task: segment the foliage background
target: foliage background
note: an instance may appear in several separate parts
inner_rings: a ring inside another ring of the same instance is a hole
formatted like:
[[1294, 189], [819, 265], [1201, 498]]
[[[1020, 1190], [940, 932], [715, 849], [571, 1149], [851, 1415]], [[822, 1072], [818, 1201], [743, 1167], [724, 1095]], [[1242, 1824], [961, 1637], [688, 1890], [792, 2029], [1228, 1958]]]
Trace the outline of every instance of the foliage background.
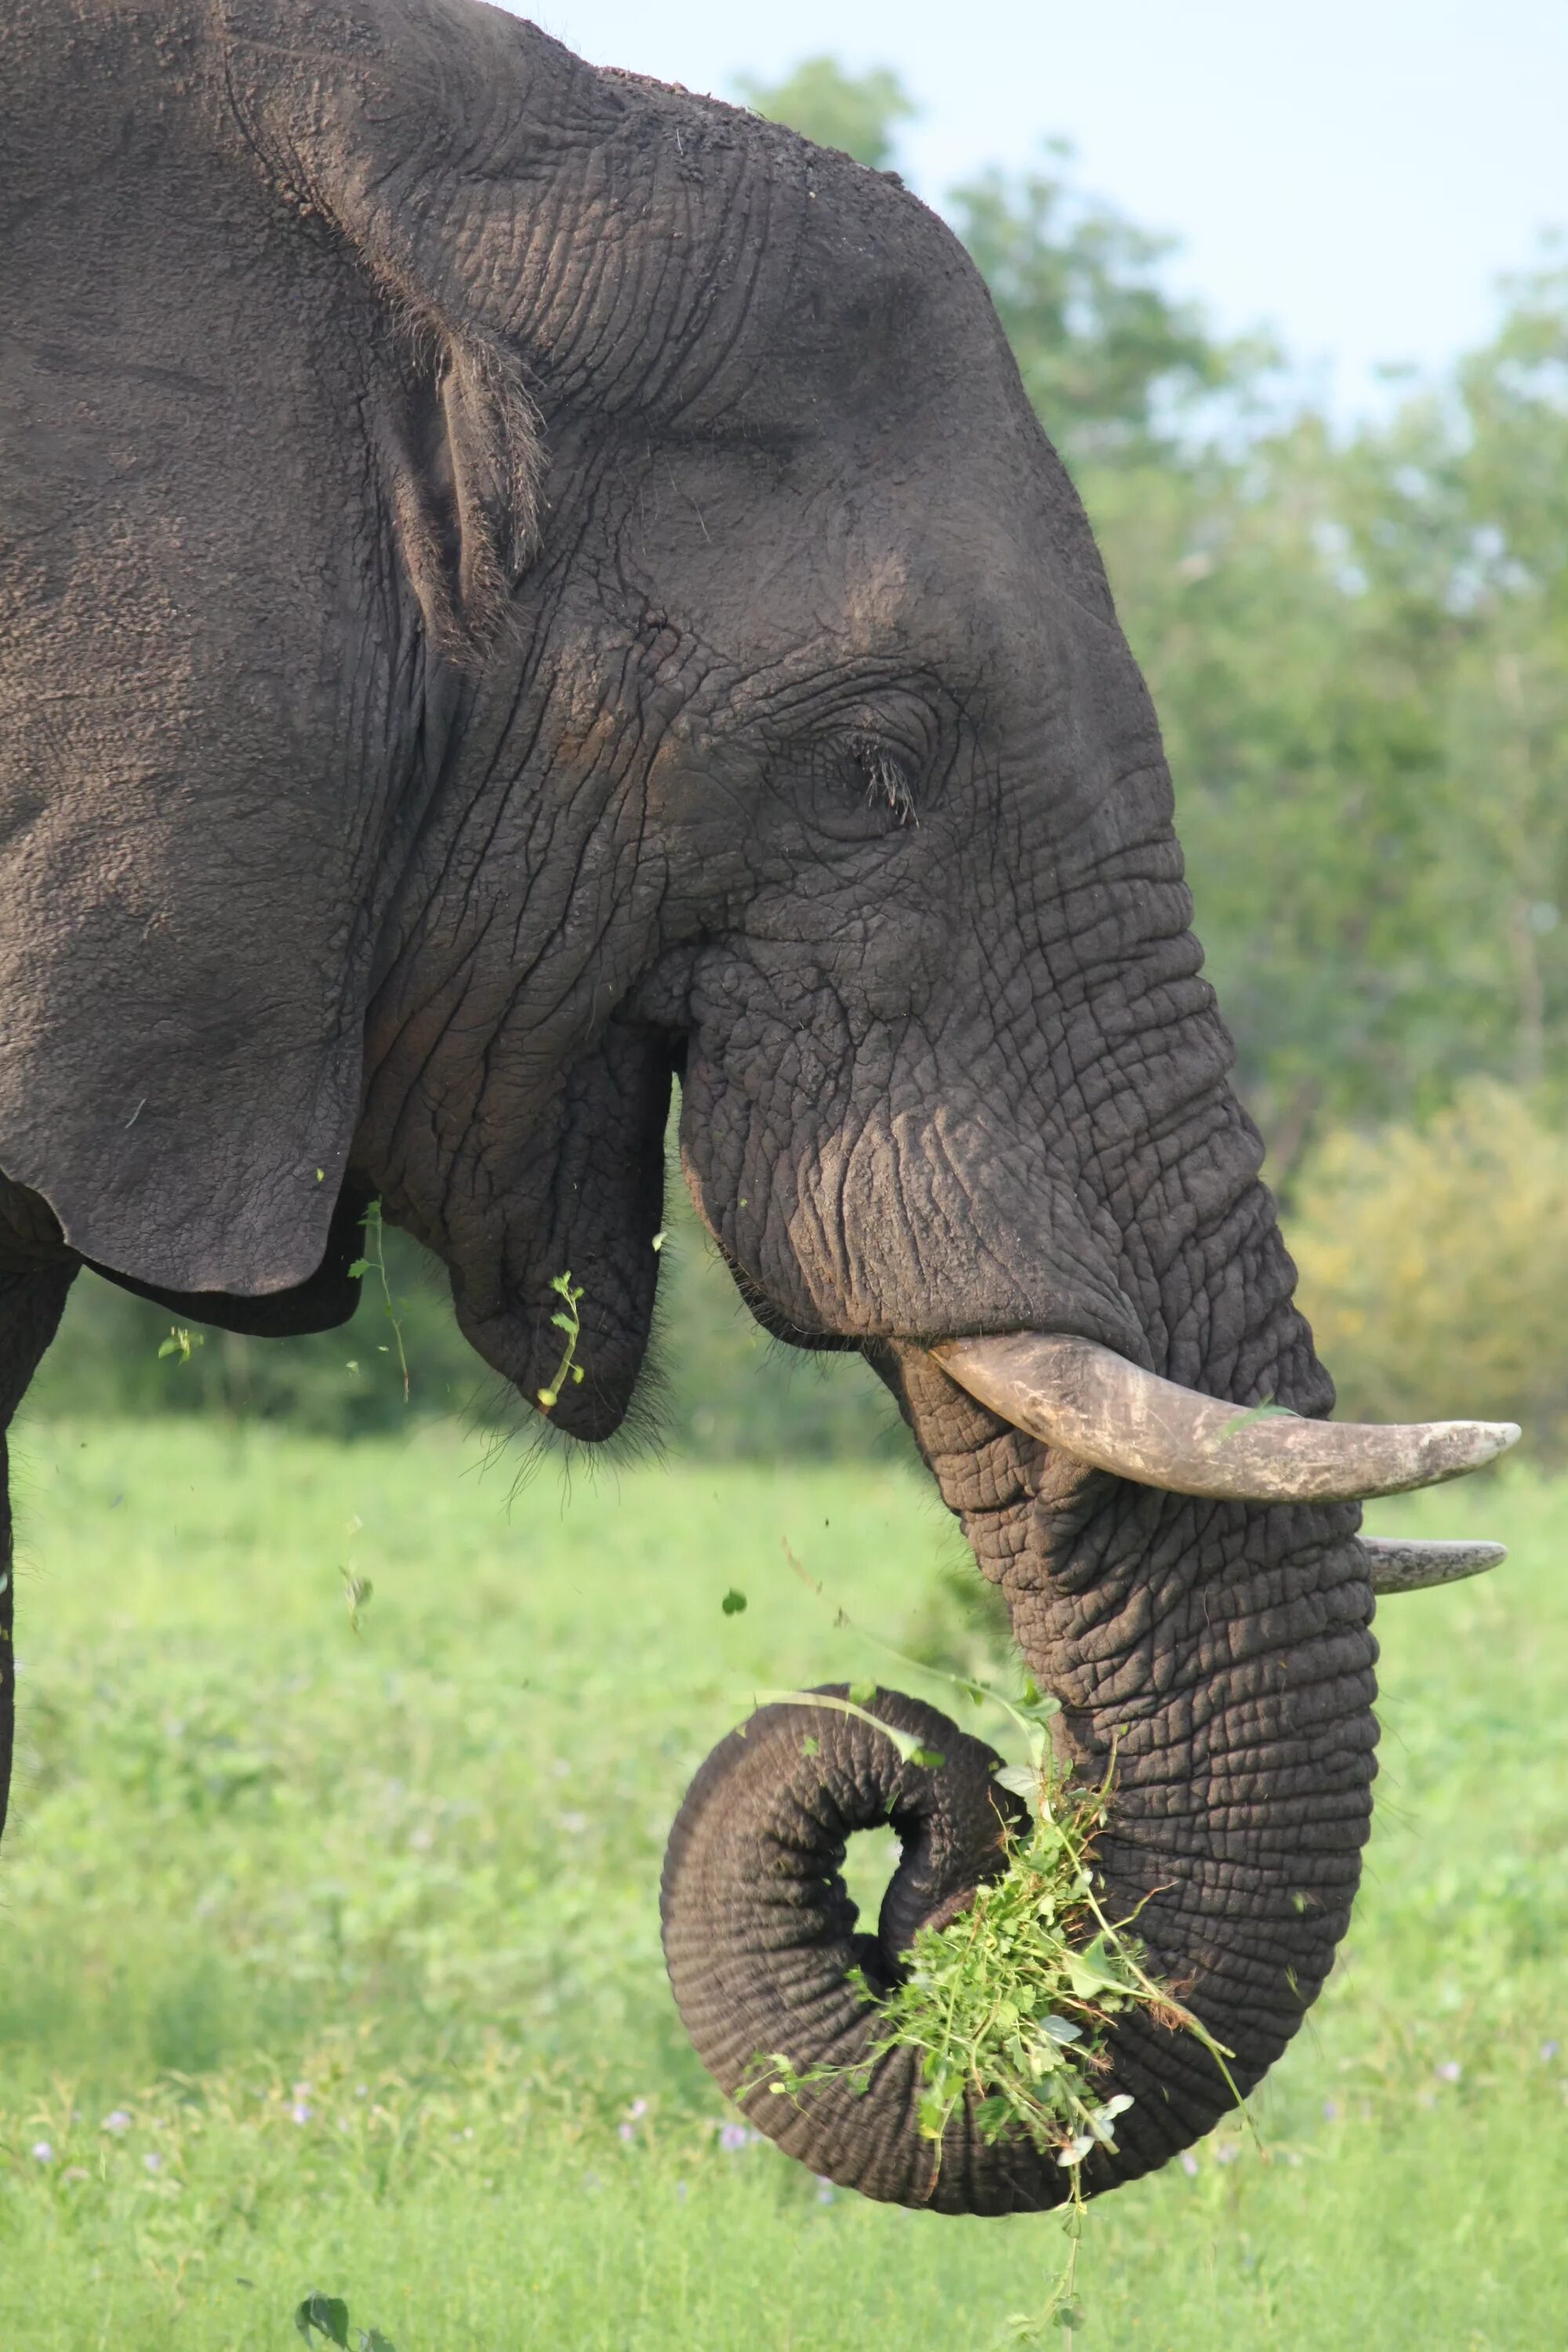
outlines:
[[[1055, 145], [1026, 173], [991, 172], [952, 192], [943, 208], [989, 283], [1031, 397], [1086, 499], [1126, 625], [1163, 715], [1200, 933], [1237, 1045], [1238, 1085], [1261, 1129], [1303, 1266], [1304, 1296], [1348, 1404], [1416, 1413], [1455, 1407], [1513, 1414], [1550, 1448], [1568, 1418], [1568, 1253], [1553, 1240], [1568, 1078], [1568, 247], [1551, 244], [1501, 289], [1498, 332], [1436, 382], [1406, 382], [1382, 417], [1342, 429], [1289, 393], [1280, 355], [1263, 340], [1226, 341], [1162, 284], [1167, 245], [1076, 185], [1069, 151]], [[40, 1390], [55, 1409], [247, 1412], [347, 1434], [389, 1426], [405, 1409], [372, 1306], [346, 1331], [287, 1345], [209, 1334], [189, 1363], [156, 1356], [169, 1319], [83, 1276]], [[857, 1361], [801, 1360], [761, 1339], [677, 1201], [648, 1414], [674, 1450], [707, 1457], [850, 1454], [893, 1443], [880, 1390]], [[913, 105], [889, 69], [855, 75], [816, 57], [780, 84], [747, 83], [747, 102], [879, 170], [892, 166]], [[394, 1234], [388, 1247], [415, 1372], [414, 1408], [514, 1426], [524, 1411], [487, 1381], [455, 1335], [440, 1276]]]

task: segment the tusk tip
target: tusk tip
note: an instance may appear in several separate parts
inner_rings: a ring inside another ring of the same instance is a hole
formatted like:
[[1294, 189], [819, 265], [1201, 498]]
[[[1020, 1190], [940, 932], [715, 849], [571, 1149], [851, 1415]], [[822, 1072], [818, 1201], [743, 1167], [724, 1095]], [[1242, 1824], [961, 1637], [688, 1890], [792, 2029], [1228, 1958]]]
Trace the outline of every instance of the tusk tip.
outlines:
[[1473, 1540], [1444, 1541], [1403, 1540], [1363, 1537], [1361, 1540], [1368, 1559], [1369, 1579], [1374, 1593], [1384, 1595], [1430, 1588], [1490, 1571], [1507, 1559], [1507, 1548], [1500, 1543]]
[[1522, 1432], [1520, 1424], [1510, 1423], [1496, 1423], [1475, 1421], [1428, 1423], [1426, 1444], [1432, 1469], [1437, 1474], [1435, 1483], [1478, 1469], [1499, 1458], [1520, 1442]]

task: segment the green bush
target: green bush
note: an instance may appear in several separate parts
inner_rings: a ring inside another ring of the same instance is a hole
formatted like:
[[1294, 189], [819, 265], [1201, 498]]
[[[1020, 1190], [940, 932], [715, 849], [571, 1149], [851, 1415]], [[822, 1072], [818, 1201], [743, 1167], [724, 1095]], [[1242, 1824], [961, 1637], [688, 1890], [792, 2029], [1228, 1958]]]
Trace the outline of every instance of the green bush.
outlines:
[[[395, 1332], [374, 1271], [352, 1322], [336, 1330], [295, 1340], [266, 1340], [192, 1326], [190, 1349], [160, 1354], [174, 1328], [170, 1314], [85, 1271], [77, 1280], [60, 1331], [35, 1382], [35, 1405], [44, 1412], [74, 1416], [170, 1413], [289, 1422], [324, 1435], [350, 1437], [392, 1431], [414, 1418], [449, 1414], [494, 1428], [542, 1433], [540, 1418], [476, 1357], [458, 1329], [443, 1269], [414, 1243], [387, 1228], [384, 1237], [388, 1285], [400, 1331]], [[858, 1356], [813, 1356], [770, 1342], [750, 1314], [674, 1178], [654, 1349], [636, 1418], [637, 1430], [679, 1454], [711, 1460], [856, 1457], [904, 1444], [890, 1399]], [[410, 1371], [406, 1402], [397, 1349], [399, 1332]]]
[[1300, 1297], [1348, 1417], [1405, 1419], [1468, 1415], [1520, 1421], [1538, 1450], [1560, 1454], [1568, 1437], [1568, 1139], [1531, 1095], [1489, 1081], [1472, 1081], [1448, 1108], [1421, 1125], [1393, 1125], [1370, 1135], [1342, 1129], [1326, 1139], [1304, 1171], [1288, 1232], [1300, 1274]]

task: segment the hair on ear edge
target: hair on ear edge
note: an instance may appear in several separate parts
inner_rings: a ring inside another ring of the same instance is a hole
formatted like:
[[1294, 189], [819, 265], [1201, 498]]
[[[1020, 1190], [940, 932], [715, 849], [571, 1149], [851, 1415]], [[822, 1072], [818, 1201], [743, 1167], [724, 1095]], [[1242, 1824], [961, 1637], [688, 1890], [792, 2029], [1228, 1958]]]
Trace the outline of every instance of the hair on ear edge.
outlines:
[[409, 419], [395, 434], [393, 499], [403, 551], [429, 633], [439, 648], [460, 667], [470, 667], [489, 655], [507, 630], [515, 589], [540, 550], [544, 451], [542, 423], [517, 357], [479, 329], [462, 326], [382, 281], [404, 349], [408, 396], [426, 415]]

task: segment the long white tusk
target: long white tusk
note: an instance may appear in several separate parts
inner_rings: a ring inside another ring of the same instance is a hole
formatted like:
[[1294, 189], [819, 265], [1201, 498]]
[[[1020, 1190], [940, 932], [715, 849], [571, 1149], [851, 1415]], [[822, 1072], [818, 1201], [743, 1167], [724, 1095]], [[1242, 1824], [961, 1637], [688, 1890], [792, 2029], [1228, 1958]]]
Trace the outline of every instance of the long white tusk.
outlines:
[[1256, 1502], [1362, 1499], [1435, 1485], [1480, 1467], [1518, 1442], [1520, 1427], [1468, 1421], [1406, 1425], [1339, 1424], [1216, 1401], [1160, 1378], [1097, 1343], [1074, 1337], [1020, 1331], [1004, 1336], [945, 1340], [931, 1349], [941, 1367], [994, 1412], [1072, 1457], [1134, 1482], [1182, 1495]]
[[1507, 1559], [1507, 1547], [1494, 1542], [1450, 1540], [1403, 1540], [1363, 1537], [1361, 1540], [1369, 1558], [1371, 1584], [1377, 1594], [1392, 1594], [1429, 1588], [1489, 1571]]

